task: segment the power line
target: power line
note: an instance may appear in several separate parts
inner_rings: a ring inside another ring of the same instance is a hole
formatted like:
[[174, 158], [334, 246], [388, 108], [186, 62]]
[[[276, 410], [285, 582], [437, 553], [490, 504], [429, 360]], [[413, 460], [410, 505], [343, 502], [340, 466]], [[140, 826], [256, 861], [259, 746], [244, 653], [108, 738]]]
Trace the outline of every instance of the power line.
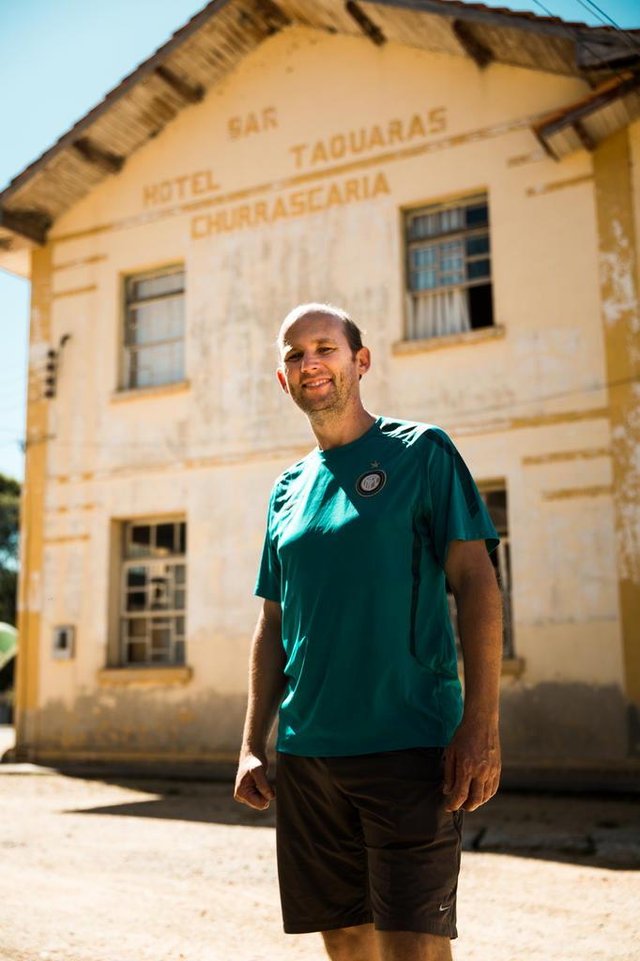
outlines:
[[575, 0], [579, 4], [591, 14], [595, 14], [605, 26], [607, 21], [627, 42], [634, 51], [640, 52], [640, 44], [633, 35], [623, 28], [611, 17], [592, 0]]
[[[610, 22], [614, 27], [632, 48], [634, 53], [640, 51], [640, 46], [635, 38], [609, 18]], [[584, 37], [580, 37], [580, 41], [583, 48], [591, 53], [597, 62], [601, 59], [602, 52], [593, 47]], [[559, 16], [555, 14], [539, 0], [532, 0], [546, 15], [554, 19], [563, 22]], [[564, 31], [568, 38], [575, 41], [575, 35], [568, 26]], [[590, 8], [585, 6], [584, 0], [575, 0], [584, 7], [591, 16], [594, 16], [594, 12]], [[620, 69], [610, 68], [612, 73], [612, 77], [616, 77], [620, 76], [622, 72]], [[586, 0], [586, 2], [591, 2], [591, 0]]]
[[[562, 18], [555, 14], [539, 0], [533, 0], [533, 2], [544, 11], [547, 16], [555, 20], [559, 20], [563, 24]], [[601, 56], [601, 52], [589, 44], [589, 42], [583, 38], [581, 38], [581, 42], [584, 49], [587, 50], [598, 60]], [[564, 27], [564, 32], [569, 39], [575, 42], [575, 34], [568, 26]]]

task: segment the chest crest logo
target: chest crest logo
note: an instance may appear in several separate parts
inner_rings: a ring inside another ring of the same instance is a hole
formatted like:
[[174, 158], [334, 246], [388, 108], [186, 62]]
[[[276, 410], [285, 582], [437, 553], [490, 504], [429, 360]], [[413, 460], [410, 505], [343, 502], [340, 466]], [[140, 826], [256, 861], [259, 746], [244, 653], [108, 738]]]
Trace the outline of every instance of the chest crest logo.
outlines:
[[379, 493], [386, 484], [387, 476], [383, 470], [379, 469], [370, 470], [360, 475], [356, 482], [356, 489], [357, 493], [364, 497], [369, 497]]

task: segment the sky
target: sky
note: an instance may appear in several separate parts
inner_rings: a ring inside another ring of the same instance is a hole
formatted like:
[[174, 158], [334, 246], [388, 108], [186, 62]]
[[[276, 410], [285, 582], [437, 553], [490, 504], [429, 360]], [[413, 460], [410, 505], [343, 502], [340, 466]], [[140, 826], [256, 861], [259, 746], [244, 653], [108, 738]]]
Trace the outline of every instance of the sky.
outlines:
[[[205, 5], [204, 0], [108, 0], [0, 0], [0, 132], [0, 191], [105, 96], [117, 84]], [[22, 480], [25, 467], [21, 443], [25, 432], [29, 283], [0, 270], [0, 337], [3, 365], [0, 375], [0, 472]], [[596, 0], [554, 0], [485, 0], [486, 5], [561, 17], [566, 20], [601, 25], [609, 16], [622, 28], [640, 28], [640, 7], [637, 0]]]

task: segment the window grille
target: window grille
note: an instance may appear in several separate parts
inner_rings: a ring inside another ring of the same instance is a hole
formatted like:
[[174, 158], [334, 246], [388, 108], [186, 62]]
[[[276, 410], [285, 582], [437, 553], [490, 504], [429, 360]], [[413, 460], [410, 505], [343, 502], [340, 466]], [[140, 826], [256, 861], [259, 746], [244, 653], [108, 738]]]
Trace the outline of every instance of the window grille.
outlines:
[[130, 522], [124, 526], [124, 555], [122, 565], [120, 634], [121, 660], [124, 665], [155, 665], [160, 664], [181, 665], [185, 663], [186, 569], [186, 523], [181, 521]]
[[124, 386], [129, 389], [170, 383], [184, 379], [184, 269], [174, 268], [133, 276], [125, 281], [124, 382]]
[[405, 236], [407, 271], [407, 338], [412, 340], [446, 336], [493, 325], [493, 316], [488, 203], [486, 195], [480, 194], [454, 203], [433, 205], [410, 211], [405, 214]]

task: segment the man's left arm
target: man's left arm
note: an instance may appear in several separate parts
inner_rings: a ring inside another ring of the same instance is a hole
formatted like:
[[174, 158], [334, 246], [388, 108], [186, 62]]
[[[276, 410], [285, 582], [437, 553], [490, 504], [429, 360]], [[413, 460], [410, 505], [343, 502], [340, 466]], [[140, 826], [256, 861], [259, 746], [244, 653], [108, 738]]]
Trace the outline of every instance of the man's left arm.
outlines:
[[443, 789], [448, 798], [447, 809], [472, 811], [490, 799], [498, 789], [501, 766], [499, 734], [499, 693], [502, 650], [502, 600], [494, 568], [488, 555], [484, 540], [452, 540], [448, 548], [445, 571], [456, 601], [460, 639], [463, 655], [465, 696], [462, 720], [445, 752], [445, 773]]

